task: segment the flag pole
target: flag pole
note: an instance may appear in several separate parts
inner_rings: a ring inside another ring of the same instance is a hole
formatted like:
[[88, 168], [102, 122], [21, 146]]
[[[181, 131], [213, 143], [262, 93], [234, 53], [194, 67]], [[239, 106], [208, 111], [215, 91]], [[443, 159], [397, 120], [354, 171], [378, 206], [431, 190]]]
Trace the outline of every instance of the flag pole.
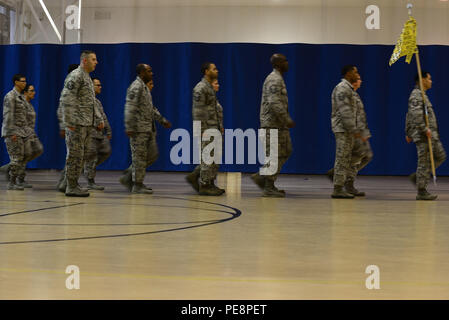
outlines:
[[[421, 94], [422, 95], [424, 112], [425, 116], [426, 128], [429, 129], [430, 127], [429, 125], [428, 110], [425, 97], [425, 93], [423, 85], [422, 72], [419, 54], [418, 46], [417, 45], [415, 54], [418, 72], [419, 82]], [[430, 158], [431, 164], [431, 168], [433, 177], [433, 181], [436, 186], [436, 175], [434, 158], [432, 144], [431, 137], [427, 136], [428, 141]], [[407, 5], [409, 16], [411, 16], [412, 10], [413, 5], [410, 3]]]

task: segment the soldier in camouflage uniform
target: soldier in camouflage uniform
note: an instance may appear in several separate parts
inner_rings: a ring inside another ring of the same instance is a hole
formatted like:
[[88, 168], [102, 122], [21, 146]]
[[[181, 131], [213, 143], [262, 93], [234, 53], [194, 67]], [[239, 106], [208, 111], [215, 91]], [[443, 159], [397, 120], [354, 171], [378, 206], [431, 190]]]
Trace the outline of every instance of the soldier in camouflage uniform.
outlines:
[[[25, 140], [33, 134], [33, 130], [28, 126], [27, 117], [28, 108], [26, 100], [22, 93], [26, 85], [26, 77], [20, 74], [15, 74], [13, 80], [14, 88], [4, 96], [3, 109], [2, 138], [5, 138], [6, 147], [10, 158], [9, 171], [9, 177], [8, 190], [24, 190], [24, 186], [16, 181], [18, 177], [24, 177], [25, 175], [26, 162], [25, 155]], [[4, 170], [8, 173], [8, 166], [4, 166]]]
[[[96, 167], [109, 158], [111, 151], [110, 139], [112, 138], [112, 131], [109, 122], [105, 113], [101, 102], [95, 97], [95, 104], [102, 117], [101, 119], [97, 119], [97, 124], [96, 122], [95, 127], [91, 128], [91, 140], [88, 151], [90, 160], [85, 162], [84, 169], [85, 174], [88, 181], [88, 189], [99, 190], [104, 190], [104, 187], [96, 184], [95, 181], [96, 171]], [[95, 92], [96, 95], [100, 94], [102, 89], [101, 83], [98, 78], [92, 78]], [[100, 124], [101, 120], [104, 124], [104, 127], [101, 131], [97, 128]]]
[[136, 69], [137, 77], [127, 90], [125, 109], [125, 128], [126, 134], [130, 137], [130, 141], [132, 156], [132, 164], [125, 172], [124, 176], [120, 178], [120, 182], [128, 188], [132, 193], [149, 194], [153, 193], [152, 189], [143, 184], [146, 168], [155, 162], [159, 155], [157, 146], [155, 120], [161, 122], [165, 128], [171, 128], [171, 123], [160, 115], [159, 111], [154, 107], [150, 90], [146, 84], [152, 80], [153, 74], [152, 69], [149, 65], [143, 64], [139, 64]]
[[[197, 166], [196, 166], [193, 172], [189, 174], [186, 178], [187, 182], [193, 187], [195, 191], [199, 192], [199, 181], [201, 170], [201, 166], [199, 165]], [[216, 102], [217, 101], [216, 107], [218, 120], [219, 129], [222, 135], [224, 134], [223, 115], [223, 109], [217, 98]], [[219, 84], [218, 79], [214, 79], [211, 84], [213, 88], [213, 90], [217, 93], [219, 90]], [[222, 193], [226, 192], [223, 188], [219, 190], [223, 190]]]
[[[86, 189], [82, 189], [78, 184], [78, 180], [83, 168], [84, 161], [90, 161], [90, 155], [87, 151], [89, 148], [91, 129], [95, 125], [96, 121], [95, 117], [102, 118], [95, 106], [95, 95], [92, 81], [89, 75], [90, 72], [94, 71], [97, 64], [96, 54], [91, 51], [82, 51], [80, 66], [66, 77], [61, 95], [60, 102], [63, 112], [63, 126], [66, 130], [65, 135], [67, 149], [66, 164], [66, 177], [67, 181], [66, 196], [87, 197], [89, 194]], [[98, 128], [103, 129], [105, 123], [101, 122]]]
[[[360, 88], [362, 81], [360, 77], [358, 77], [356, 82], [352, 83], [354, 90], [354, 96], [356, 107], [356, 124], [357, 130], [360, 134], [360, 138], [355, 138], [351, 156], [351, 160], [345, 183], [345, 188], [347, 192], [355, 196], [365, 196], [365, 193], [358, 190], [354, 187], [354, 182], [358, 172], [361, 170], [372, 160], [373, 154], [369, 141], [371, 134], [367, 122], [366, 115], [363, 103], [359, 95], [356, 91]], [[334, 175], [334, 169], [327, 171], [327, 175], [331, 181], [333, 181]]]
[[[283, 166], [290, 156], [292, 152], [292, 144], [289, 129], [294, 127], [295, 123], [291, 118], [288, 111], [288, 99], [286, 87], [283, 76], [288, 70], [288, 62], [286, 57], [282, 54], [274, 54], [270, 60], [274, 70], [266, 77], [263, 85], [262, 98], [260, 114], [260, 125], [262, 129], [266, 129], [266, 153], [268, 154], [270, 150], [270, 129], [278, 129], [278, 167], [275, 174], [262, 176], [258, 173], [252, 175], [251, 178], [263, 191], [263, 197], [285, 197], [285, 191], [277, 189], [274, 183]], [[263, 166], [268, 167], [269, 163]]]
[[[28, 162], [29, 162], [40, 156], [43, 152], [43, 148], [42, 144], [36, 134], [34, 129], [36, 120], [36, 114], [34, 108], [30, 102], [34, 98], [35, 94], [35, 89], [33, 85], [27, 84], [24, 88], [23, 93], [25, 100], [26, 110], [27, 108], [26, 115], [27, 125], [32, 133], [28, 137], [24, 138], [24, 157], [23, 159], [25, 167]], [[25, 181], [25, 170], [18, 175], [18, 185], [24, 188], [31, 188], [33, 186]], [[9, 179], [10, 167], [10, 163], [0, 169], [6, 173], [8, 179]]]
[[[216, 93], [213, 88], [212, 84], [218, 77], [218, 71], [214, 63], [208, 62], [202, 63], [201, 72], [204, 78], [193, 88], [193, 100], [192, 113], [193, 121], [201, 121], [201, 138], [206, 129], [216, 129], [222, 132], [220, 121]], [[223, 194], [226, 190], [216, 187], [215, 182], [219, 166], [217, 163], [207, 164], [201, 159], [200, 165], [196, 167], [193, 172], [186, 176], [187, 181], [194, 189], [198, 191], [200, 195], [214, 196], [218, 196]], [[201, 150], [211, 142], [201, 140]]]
[[[63, 109], [61, 103], [59, 103], [57, 110], [57, 115], [59, 126], [59, 134], [61, 138], [65, 139], [65, 128], [63, 122]], [[65, 193], [65, 192], [67, 185], [67, 181], [65, 176], [66, 168], [64, 167], [65, 168], [61, 171], [59, 180], [56, 187], [58, 191]], [[70, 64], [68, 68], [67, 74], [70, 74], [71, 72], [79, 67], [79, 64]]]
[[351, 172], [351, 164], [352, 152], [354, 144], [354, 139], [360, 139], [361, 135], [356, 125], [357, 113], [357, 105], [352, 84], [360, 77], [357, 68], [352, 65], [348, 65], [342, 68], [342, 74], [343, 78], [339, 84], [335, 87], [332, 93], [332, 116], [331, 114], [332, 130], [335, 134], [336, 144], [336, 154], [334, 168], [334, 191], [331, 198], [353, 199], [354, 195], [343, 190], [345, 183]]
[[[422, 95], [419, 86], [419, 78], [417, 74], [415, 81], [416, 85], [411, 93], [409, 100], [408, 112], [406, 116], [406, 139], [408, 143], [413, 141], [416, 145], [418, 158], [417, 172], [410, 176], [411, 180], [417, 185], [418, 192], [415, 200], [435, 200], [438, 196], [428, 193], [427, 187], [431, 172], [431, 168], [429, 152], [428, 137], [431, 138], [432, 145], [435, 164], [436, 169], [446, 160], [446, 153], [440, 139], [436, 117], [431, 103], [425, 93], [425, 103], [428, 109], [429, 127], [426, 126], [424, 115], [424, 107]], [[432, 87], [432, 80], [429, 72], [422, 72], [423, 86], [425, 92]]]

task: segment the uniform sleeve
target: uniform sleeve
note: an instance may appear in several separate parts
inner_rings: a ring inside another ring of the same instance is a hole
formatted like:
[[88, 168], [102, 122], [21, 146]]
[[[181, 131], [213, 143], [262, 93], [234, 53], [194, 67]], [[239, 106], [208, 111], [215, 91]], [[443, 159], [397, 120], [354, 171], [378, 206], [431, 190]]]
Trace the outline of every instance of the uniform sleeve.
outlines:
[[105, 121], [103, 117], [102, 110], [101, 102], [100, 102], [96, 99], [95, 98], [94, 109], [94, 127], [97, 128], [101, 123], [105, 124]]
[[361, 133], [363, 137], [371, 137], [371, 133], [368, 127], [367, 118], [363, 103], [361, 99], [359, 99], [359, 110], [358, 110], [360, 122], [361, 123], [360, 127], [361, 129]]
[[78, 97], [78, 93], [80, 86], [81, 78], [77, 77], [75, 72], [71, 72], [67, 77], [65, 81], [63, 90], [61, 96], [60, 103], [62, 103], [63, 123], [64, 127], [71, 127], [76, 126], [76, 112], [80, 103]]
[[168, 122], [168, 120], [161, 115], [160, 112], [157, 107], [153, 105], [153, 111], [154, 119], [162, 125], [166, 125]]
[[112, 130], [110, 124], [106, 115], [103, 107], [101, 107], [100, 112], [101, 112], [105, 127], [105, 132], [107, 136], [112, 136]]
[[220, 103], [217, 102], [217, 107], [218, 121], [220, 129], [224, 129], [223, 118], [223, 109]]
[[420, 133], [425, 134], [426, 130], [426, 126], [425, 122], [423, 106], [423, 101], [421, 96], [417, 94], [412, 94], [409, 100], [409, 108], [408, 112], [409, 122], [410, 126], [412, 126]]
[[282, 92], [285, 90], [284, 86], [281, 81], [273, 80], [269, 80], [265, 85], [265, 90], [268, 90], [267, 99], [268, 109], [271, 114], [276, 117], [281, 125], [286, 126], [293, 122], [288, 112], [288, 108], [284, 104], [283, 95], [286, 95], [286, 92]]
[[65, 129], [63, 121], [63, 106], [61, 102], [60, 101], [57, 110], [57, 115], [59, 127], [61, 131], [64, 131]]
[[139, 87], [134, 85], [131, 85], [127, 92], [125, 108], [124, 122], [125, 126], [125, 130], [128, 132], [137, 132], [137, 117], [138, 113], [139, 101], [141, 95], [141, 91]]
[[336, 87], [335, 96], [335, 101], [336, 105], [335, 109], [341, 121], [341, 123], [345, 131], [349, 133], [352, 133], [356, 131], [356, 127], [354, 110], [353, 101], [352, 91], [342, 86]]
[[202, 125], [208, 118], [208, 113], [206, 103], [206, 95], [205, 90], [204, 90], [200, 87], [195, 87], [193, 91], [193, 98], [192, 117], [194, 121], [202, 121]]
[[6, 137], [9, 136], [15, 135], [17, 130], [16, 126], [14, 124], [14, 113], [16, 105], [16, 102], [13, 95], [8, 95], [4, 98], [3, 111], [2, 136]]

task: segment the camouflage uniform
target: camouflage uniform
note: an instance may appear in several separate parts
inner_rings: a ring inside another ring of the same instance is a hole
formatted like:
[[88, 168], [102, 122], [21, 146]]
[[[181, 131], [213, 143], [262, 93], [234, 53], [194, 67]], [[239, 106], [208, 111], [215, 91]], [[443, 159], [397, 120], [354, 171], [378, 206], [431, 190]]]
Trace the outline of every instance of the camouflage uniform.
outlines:
[[[352, 153], [351, 162], [349, 172], [348, 170], [346, 181], [354, 181], [356, 176], [358, 172], [364, 168], [372, 159], [373, 155], [370, 144], [368, 140], [364, 142], [361, 138], [355, 138]], [[357, 131], [360, 132], [361, 136], [365, 138], [370, 138], [371, 136], [370, 129], [369, 131], [366, 116], [363, 103], [358, 93], [354, 91], [354, 97], [356, 105], [356, 123]]]
[[[34, 129], [35, 129], [36, 115], [34, 108], [31, 103], [25, 100], [27, 108], [27, 123], [29, 127], [33, 132], [30, 136], [25, 139], [24, 146], [24, 151], [25, 161], [28, 162], [33, 160], [40, 156], [43, 152], [43, 146], [41, 142], [37, 136]], [[19, 178], [23, 179], [25, 177], [19, 176]]]
[[[34, 133], [33, 129], [29, 127], [27, 120], [27, 115], [28, 109], [25, 97], [14, 88], [5, 96], [3, 106], [3, 112], [2, 135], [5, 139], [7, 149], [10, 159], [10, 178], [15, 181], [16, 177], [25, 177], [26, 160], [25, 155], [25, 140]], [[17, 137], [16, 141], [11, 140], [13, 135]]]
[[[288, 99], [286, 87], [284, 80], [281, 74], [278, 70], [273, 70], [273, 72], [268, 75], [263, 84], [262, 99], [260, 113], [260, 122], [261, 128], [266, 129], [266, 153], [268, 154], [270, 149], [269, 145], [270, 137], [269, 129], [278, 129], [278, 167], [275, 174], [265, 176], [265, 181], [273, 185], [283, 166], [290, 156], [292, 152], [292, 144], [288, 125], [293, 122], [288, 111]], [[265, 164], [264, 167], [270, 166], [269, 164]]]
[[[431, 172], [431, 168], [429, 152], [428, 139], [426, 135], [426, 124], [425, 120], [422, 95], [420, 90], [416, 85], [409, 98], [409, 103], [408, 112], [406, 116], [406, 135], [411, 138], [416, 145], [418, 158], [418, 162], [416, 174], [416, 180], [418, 189], [426, 189], [427, 187]], [[426, 104], [428, 109], [429, 127], [431, 131], [431, 137], [435, 164], [435, 168], [439, 167], [446, 159], [446, 153], [440, 139], [436, 117], [431, 103], [426, 94], [425, 96]]]
[[[193, 121], [201, 121], [201, 137], [206, 130], [214, 128], [220, 131], [222, 127], [222, 123], [220, 120], [220, 108], [216, 96], [216, 94], [212, 86], [204, 76], [203, 79], [193, 88], [193, 98], [192, 115]], [[201, 164], [197, 166], [193, 172], [194, 173], [200, 172], [200, 185], [205, 186], [214, 184], [219, 167], [217, 163], [207, 164], [201, 161]], [[211, 142], [209, 141], [201, 141], [201, 150]], [[221, 107], [221, 120], [222, 122], [222, 113], [223, 109]], [[210, 156], [213, 156], [212, 152]]]
[[161, 116], [158, 110], [154, 107], [150, 91], [141, 78], [137, 77], [135, 81], [130, 86], [127, 91], [125, 110], [125, 131], [134, 133], [130, 138], [130, 142], [132, 155], [132, 164], [126, 171], [132, 170], [132, 181], [136, 184], [141, 184], [144, 180], [146, 168], [155, 162], [159, 155], [156, 138], [156, 129], [155, 120], [164, 124], [169, 122], [165, 118]]
[[62, 108], [63, 120], [63, 128], [74, 127], [74, 131], [67, 129], [65, 137], [67, 150], [66, 163], [66, 175], [68, 187], [73, 188], [78, 185], [78, 180], [82, 170], [84, 161], [91, 161], [92, 155], [87, 152], [89, 148], [91, 131], [92, 128], [95, 124], [95, 117], [102, 118], [95, 106], [95, 95], [92, 81], [88, 73], [80, 66], [69, 74], [66, 77], [60, 100], [60, 107]]
[[353, 149], [354, 141], [354, 134], [357, 130], [356, 121], [356, 104], [353, 87], [346, 79], [343, 79], [334, 89], [332, 93], [332, 116], [331, 114], [332, 130], [335, 134], [336, 142], [336, 154], [334, 168], [334, 186], [341, 187], [345, 184], [346, 179], [349, 175], [351, 170], [351, 153]]
[[[104, 111], [103, 107], [100, 101], [95, 97], [95, 106], [103, 118], [96, 117], [96, 121], [95, 126], [91, 128], [91, 133], [90, 137], [91, 141], [88, 148], [87, 153], [89, 154], [88, 158], [92, 160], [86, 161], [84, 168], [87, 179], [94, 179], [96, 175], [96, 167], [108, 159], [111, 153], [111, 147], [110, 142], [108, 136], [112, 136], [112, 131], [106, 115]], [[104, 124], [104, 129], [100, 130], [96, 129], [102, 121]]]

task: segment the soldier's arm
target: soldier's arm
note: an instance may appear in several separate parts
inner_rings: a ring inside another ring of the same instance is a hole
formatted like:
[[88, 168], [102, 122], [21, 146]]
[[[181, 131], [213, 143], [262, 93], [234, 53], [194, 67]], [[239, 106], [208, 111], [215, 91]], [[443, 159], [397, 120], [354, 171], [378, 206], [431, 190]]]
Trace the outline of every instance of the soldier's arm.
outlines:
[[17, 128], [14, 123], [14, 114], [16, 102], [13, 95], [9, 95], [4, 98], [3, 113], [3, 127], [4, 135], [5, 137], [9, 136], [13, 136], [16, 134]]
[[67, 76], [65, 81], [63, 90], [60, 101], [63, 105], [62, 111], [63, 115], [63, 124], [65, 128], [70, 127], [75, 127], [77, 122], [75, 117], [76, 117], [75, 113], [76, 109], [79, 104], [78, 93], [80, 86], [80, 82], [74, 74], [74, 71]]
[[126, 132], [136, 132], [137, 128], [137, 118], [139, 103], [141, 92], [137, 86], [133, 86], [128, 89], [126, 98], [125, 111], [124, 119], [125, 129]]
[[269, 107], [270, 112], [278, 119], [280, 124], [287, 126], [292, 125], [293, 121], [290, 116], [286, 107], [283, 102], [282, 98], [283, 92], [282, 94], [283, 84], [279, 81], [270, 81], [266, 83], [266, 88], [269, 92], [267, 96], [267, 100]]
[[94, 127], [95, 127], [101, 130], [104, 128], [105, 124], [105, 120], [104, 120], [102, 112], [101, 113], [102, 108], [101, 103], [99, 100], [95, 99], [94, 106]]
[[195, 87], [193, 91], [193, 98], [192, 117], [194, 121], [201, 121], [203, 127], [208, 119], [208, 113], [206, 105], [206, 96], [204, 90], [200, 87]]
[[221, 130], [223, 134], [224, 132], [223, 115], [223, 109], [221, 105], [217, 101], [217, 107], [218, 121], [220, 129], [220, 132]]
[[63, 106], [60, 100], [57, 110], [57, 115], [59, 127], [60, 131], [65, 131], [65, 129], [63, 121]]
[[409, 120], [410, 126], [411, 126], [415, 127], [417, 131], [423, 134], [426, 134], [427, 129], [426, 127], [424, 115], [423, 104], [422, 98], [416, 95], [412, 95], [409, 100]]
[[354, 110], [352, 103], [352, 91], [343, 87], [338, 87], [336, 91], [336, 110], [340, 117], [343, 126], [346, 132], [350, 133], [354, 133], [357, 131], [356, 127]]
[[107, 136], [112, 136], [112, 129], [109, 122], [107, 117], [105, 113], [103, 107], [101, 110], [105, 125], [105, 132]]

